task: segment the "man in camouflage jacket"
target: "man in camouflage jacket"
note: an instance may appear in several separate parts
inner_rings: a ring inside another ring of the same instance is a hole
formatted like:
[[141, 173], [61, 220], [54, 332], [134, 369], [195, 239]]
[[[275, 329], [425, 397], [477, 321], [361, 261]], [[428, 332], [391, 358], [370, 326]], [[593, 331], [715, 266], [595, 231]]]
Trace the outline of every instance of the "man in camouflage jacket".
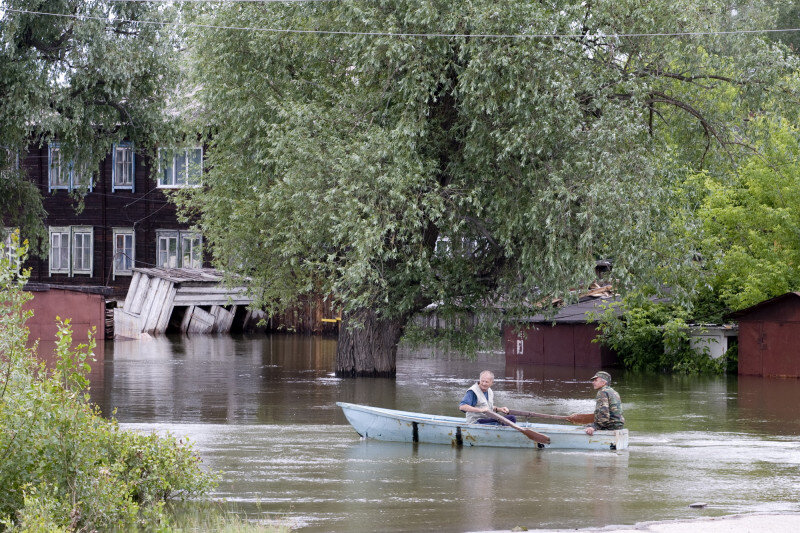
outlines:
[[591, 436], [596, 429], [605, 430], [611, 430], [622, 429], [625, 423], [619, 394], [613, 389], [609, 385], [611, 381], [611, 377], [609, 373], [602, 371], [595, 374], [591, 379], [594, 389], [597, 390], [595, 414], [594, 422], [586, 426], [585, 432]]

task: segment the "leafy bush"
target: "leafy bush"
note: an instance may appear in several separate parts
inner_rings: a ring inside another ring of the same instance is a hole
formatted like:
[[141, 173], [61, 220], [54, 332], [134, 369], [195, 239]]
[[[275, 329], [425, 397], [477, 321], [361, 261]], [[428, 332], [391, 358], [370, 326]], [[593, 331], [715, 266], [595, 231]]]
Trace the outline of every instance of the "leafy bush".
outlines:
[[712, 359], [705, 353], [698, 353], [691, 348], [689, 340], [689, 327], [687, 323], [688, 312], [680, 306], [668, 303], [654, 301], [639, 294], [629, 296], [620, 303], [611, 304], [597, 317], [601, 333], [600, 342], [614, 350], [618, 355], [626, 368], [641, 371], [667, 371], [690, 374], [705, 373], [724, 373], [729, 367], [729, 357]]
[[[14, 268], [8, 258], [0, 257], [0, 487], [0, 527], [10, 531], [71, 531], [164, 527], [169, 521], [164, 509], [165, 499], [205, 493], [213, 487], [215, 477], [201, 470], [199, 459], [188, 444], [168, 436], [146, 435], [120, 429], [116, 421], [103, 418], [98, 409], [89, 403], [87, 374], [95, 343], [93, 332], [88, 342], [73, 347], [70, 320], [60, 320], [54, 368], [49, 368], [35, 358], [36, 346], [27, 346], [28, 334], [25, 322], [31, 315], [22, 305], [33, 297], [22, 290], [28, 274]], [[24, 247], [15, 254], [23, 258]]]

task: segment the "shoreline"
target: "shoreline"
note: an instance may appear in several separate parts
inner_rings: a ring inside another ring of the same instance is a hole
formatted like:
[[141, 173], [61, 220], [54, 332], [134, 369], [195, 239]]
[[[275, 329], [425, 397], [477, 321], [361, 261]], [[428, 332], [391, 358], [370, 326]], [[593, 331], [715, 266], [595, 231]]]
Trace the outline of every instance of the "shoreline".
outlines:
[[610, 525], [602, 527], [571, 528], [561, 529], [524, 529], [520, 528], [496, 531], [493, 533], [509, 533], [517, 531], [527, 531], [541, 533], [581, 532], [624, 533], [683, 533], [688, 531], [700, 533], [725, 533], [738, 531], [752, 533], [786, 533], [800, 531], [800, 513], [771, 513], [739, 514], [700, 518], [641, 522], [631, 525]]

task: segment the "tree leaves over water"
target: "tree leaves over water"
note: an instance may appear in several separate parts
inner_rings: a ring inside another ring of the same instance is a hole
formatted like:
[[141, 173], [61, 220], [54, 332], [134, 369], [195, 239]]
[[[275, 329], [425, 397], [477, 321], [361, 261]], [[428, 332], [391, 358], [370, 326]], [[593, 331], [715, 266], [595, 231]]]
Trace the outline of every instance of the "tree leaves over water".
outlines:
[[[793, 92], [787, 76], [794, 58], [757, 35], [706, 34], [770, 24], [770, 10], [760, 5], [733, 9], [725, 2], [535, 2], [378, 0], [265, 5], [235, 4], [196, 10], [192, 21], [211, 25], [305, 30], [312, 33], [195, 29], [189, 36], [195, 82], [202, 105], [201, 126], [210, 128], [206, 187], [182, 199], [184, 209], [202, 213], [201, 226], [219, 265], [252, 277], [262, 304], [278, 310], [304, 292], [331, 294], [346, 310], [375, 309], [383, 316], [404, 319], [433, 302], [443, 311], [502, 306], [512, 314], [528, 312], [530, 303], [569, 294], [591, 281], [596, 259], [614, 259], [614, 277], [620, 286], [663, 283], [664, 274], [692, 264], [693, 251], [670, 221], [689, 207], [675, 190], [688, 171], [731, 164], [748, 144], [748, 118], [763, 111], [764, 99]], [[322, 34], [314, 31], [449, 34], [453, 36]], [[617, 34], [702, 31], [703, 35], [628, 37]], [[565, 36], [524, 38], [540, 34]]]
[[[75, 161], [81, 171], [93, 176], [99, 164], [109, 153], [113, 142], [132, 140], [138, 151], [154, 150], [158, 141], [168, 137], [170, 119], [165, 113], [167, 101], [176, 92], [178, 80], [175, 60], [180, 37], [172, 26], [162, 26], [157, 23], [175, 20], [175, 9], [138, 2], [117, 2], [70, 0], [7, 0], [0, 7], [0, 161], [0, 171], [6, 180], [1, 189], [9, 194], [0, 194], [0, 211], [12, 226], [22, 226], [24, 236], [33, 242], [45, 233], [40, 201], [25, 182], [25, 169], [19, 171], [17, 161], [23, 161], [29, 143], [44, 145], [52, 141], [59, 141], [65, 161]], [[45, 160], [39, 167], [48, 168]]]

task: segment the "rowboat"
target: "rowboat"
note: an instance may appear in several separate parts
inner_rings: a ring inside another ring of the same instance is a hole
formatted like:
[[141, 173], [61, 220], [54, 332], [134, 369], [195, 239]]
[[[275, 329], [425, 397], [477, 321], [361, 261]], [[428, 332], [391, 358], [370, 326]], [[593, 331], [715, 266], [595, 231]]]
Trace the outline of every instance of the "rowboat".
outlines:
[[521, 427], [550, 436], [550, 444], [534, 442], [518, 431], [509, 427], [489, 424], [469, 424], [464, 417], [441, 416], [396, 410], [341, 402], [336, 402], [360, 437], [385, 441], [444, 444], [455, 446], [474, 446], [600, 450], [622, 450], [628, 448], [628, 430], [597, 430], [591, 436], [586, 434], [583, 427], [554, 424], [518, 423]]

